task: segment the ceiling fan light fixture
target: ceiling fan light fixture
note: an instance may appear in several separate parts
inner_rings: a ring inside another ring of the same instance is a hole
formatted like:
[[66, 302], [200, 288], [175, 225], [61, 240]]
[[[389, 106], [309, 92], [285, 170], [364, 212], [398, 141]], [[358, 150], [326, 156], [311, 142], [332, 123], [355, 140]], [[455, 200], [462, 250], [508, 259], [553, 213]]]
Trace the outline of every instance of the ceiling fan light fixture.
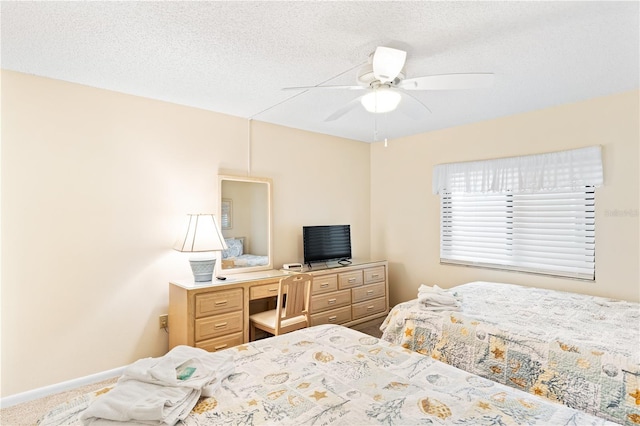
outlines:
[[401, 95], [396, 91], [386, 88], [376, 88], [371, 92], [361, 97], [361, 102], [363, 106], [368, 112], [375, 113], [384, 113], [392, 111], [396, 109], [401, 99]]

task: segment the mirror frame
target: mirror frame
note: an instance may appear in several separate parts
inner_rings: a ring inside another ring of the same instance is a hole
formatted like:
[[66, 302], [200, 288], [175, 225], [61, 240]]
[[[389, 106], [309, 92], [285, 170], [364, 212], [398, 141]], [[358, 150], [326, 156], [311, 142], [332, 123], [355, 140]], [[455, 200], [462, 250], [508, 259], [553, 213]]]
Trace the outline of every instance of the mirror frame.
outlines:
[[[262, 271], [273, 269], [273, 251], [272, 228], [272, 180], [268, 178], [227, 175], [226, 175], [218, 175], [218, 217], [222, 227], [222, 200], [228, 197], [223, 197], [223, 182], [228, 181], [266, 184], [267, 190], [267, 250], [268, 262], [266, 265], [252, 266], [224, 269], [222, 267], [222, 253], [219, 254], [219, 259], [216, 263], [216, 275], [226, 276], [226, 275], [243, 273], [247, 272]], [[234, 205], [233, 210], [241, 207], [237, 205]]]

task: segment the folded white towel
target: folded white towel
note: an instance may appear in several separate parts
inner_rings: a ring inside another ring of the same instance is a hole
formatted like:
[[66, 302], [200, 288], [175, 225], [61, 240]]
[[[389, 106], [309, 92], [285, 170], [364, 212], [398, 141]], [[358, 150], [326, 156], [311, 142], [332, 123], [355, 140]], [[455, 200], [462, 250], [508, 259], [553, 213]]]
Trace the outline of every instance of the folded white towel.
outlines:
[[86, 425], [108, 425], [114, 422], [126, 422], [130, 424], [161, 425], [173, 425], [187, 417], [201, 396], [211, 396], [220, 385], [221, 381], [234, 371], [233, 355], [229, 353], [210, 353], [204, 350], [186, 346], [178, 346], [162, 357], [141, 359], [128, 366], [112, 390], [94, 401], [80, 417], [81, 422]]
[[423, 284], [419, 287], [418, 296], [418, 301], [423, 309], [436, 311], [453, 310], [460, 310], [461, 306], [461, 296], [441, 288], [436, 285], [430, 287]]
[[430, 294], [432, 295], [419, 295], [418, 298], [419, 303], [448, 306], [456, 306], [460, 303], [454, 296], [450, 295]]
[[114, 422], [125, 422], [129, 424], [162, 425], [173, 425], [187, 417], [199, 399], [201, 392], [196, 389], [164, 386], [132, 380], [126, 380], [117, 384], [114, 388], [104, 395], [94, 400], [80, 416], [81, 424], [94, 426], [110, 424]]
[[202, 349], [181, 345], [174, 348], [164, 356], [159, 358], [145, 358], [137, 361], [126, 368], [120, 380], [136, 380], [149, 383], [167, 386], [185, 387], [206, 390], [205, 396], [213, 392], [222, 380], [234, 371], [233, 354], [224, 352], [211, 353]]
[[462, 297], [456, 292], [452, 289], [443, 289], [438, 286], [439, 285], [429, 286], [421, 284], [418, 290], [418, 294], [432, 294], [449, 295], [453, 296], [457, 298]]

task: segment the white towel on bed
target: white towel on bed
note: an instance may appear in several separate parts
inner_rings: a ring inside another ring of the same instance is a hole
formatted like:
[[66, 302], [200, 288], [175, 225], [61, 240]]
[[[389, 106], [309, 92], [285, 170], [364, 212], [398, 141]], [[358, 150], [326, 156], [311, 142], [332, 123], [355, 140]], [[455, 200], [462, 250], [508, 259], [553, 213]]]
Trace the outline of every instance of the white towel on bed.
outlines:
[[187, 416], [196, 404], [201, 394], [199, 390], [190, 388], [170, 387], [131, 380], [127, 380], [117, 384], [112, 390], [93, 401], [80, 416], [82, 424], [95, 426], [112, 425], [116, 422], [124, 422], [128, 424], [159, 425], [174, 425]]
[[221, 381], [234, 371], [233, 357], [232, 353], [210, 353], [204, 350], [185, 346], [178, 346], [161, 358], [147, 358], [139, 360], [128, 366], [114, 388], [104, 395], [94, 401], [80, 417], [84, 425], [108, 425], [114, 422], [126, 422], [130, 424], [161, 425], [173, 425], [187, 416], [196, 404], [200, 396], [211, 396], [220, 385]]
[[460, 310], [461, 306], [461, 296], [455, 294], [441, 288], [436, 285], [432, 287], [423, 284], [419, 287], [418, 296], [418, 301], [422, 308], [426, 310], [439, 311]]
[[[164, 356], [159, 358], [146, 358], [137, 361], [126, 368], [120, 381], [129, 380], [136, 380], [166, 386], [184, 387], [202, 390], [204, 396], [210, 396], [217, 388], [222, 380], [231, 374], [234, 370], [233, 355], [225, 352], [211, 353], [202, 349], [185, 346], [177, 346]], [[182, 374], [182, 378], [178, 378], [178, 374]]]

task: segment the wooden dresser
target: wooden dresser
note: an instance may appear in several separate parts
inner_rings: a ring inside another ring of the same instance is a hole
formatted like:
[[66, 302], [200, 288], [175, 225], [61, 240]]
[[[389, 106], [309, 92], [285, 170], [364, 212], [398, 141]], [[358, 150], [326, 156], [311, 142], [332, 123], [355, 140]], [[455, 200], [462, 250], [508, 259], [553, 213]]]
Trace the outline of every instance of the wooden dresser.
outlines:
[[310, 308], [311, 314], [311, 325], [316, 325], [328, 323], [350, 326], [370, 321], [387, 315], [389, 311], [388, 282], [387, 261], [353, 261], [352, 265], [310, 269], [305, 268], [304, 272], [310, 273], [314, 278]]
[[[271, 270], [228, 276], [227, 280], [204, 283], [197, 283], [187, 280], [169, 282], [169, 346], [186, 345], [202, 348], [212, 352], [245, 343], [249, 341], [249, 326], [250, 302], [273, 299], [276, 295], [280, 279], [295, 272]], [[334, 263], [303, 270], [314, 276], [311, 301], [311, 325], [330, 323], [352, 326], [385, 316], [389, 313], [387, 267], [387, 261], [356, 261], [345, 267]]]

